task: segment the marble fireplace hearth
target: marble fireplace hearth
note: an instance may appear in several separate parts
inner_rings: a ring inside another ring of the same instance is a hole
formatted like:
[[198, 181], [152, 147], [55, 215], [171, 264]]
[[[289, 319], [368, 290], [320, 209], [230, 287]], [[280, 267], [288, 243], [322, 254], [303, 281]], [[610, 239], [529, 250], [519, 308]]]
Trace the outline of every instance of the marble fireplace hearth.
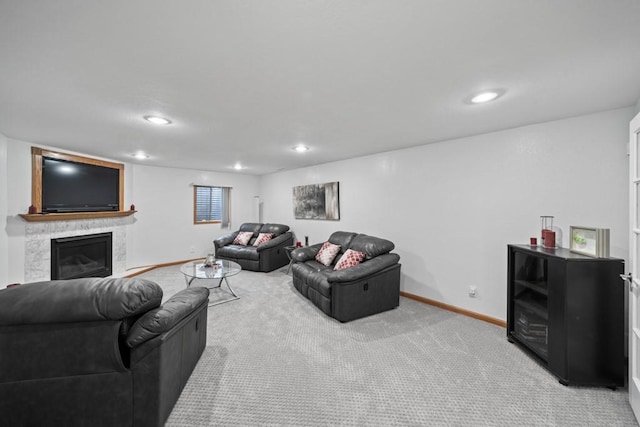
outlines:
[[59, 238], [112, 232], [112, 268], [114, 276], [123, 274], [126, 269], [126, 226], [131, 224], [131, 217], [120, 217], [118, 218], [103, 218], [37, 222], [27, 222], [25, 233], [25, 272], [24, 277], [26, 283], [38, 281], [50, 280], [51, 274], [51, 240]]

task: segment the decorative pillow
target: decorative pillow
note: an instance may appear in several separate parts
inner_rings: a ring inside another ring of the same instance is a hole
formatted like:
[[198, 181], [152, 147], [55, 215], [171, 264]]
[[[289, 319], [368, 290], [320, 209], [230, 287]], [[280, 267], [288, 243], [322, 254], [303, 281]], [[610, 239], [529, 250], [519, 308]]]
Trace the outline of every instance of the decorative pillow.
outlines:
[[254, 241], [253, 246], [258, 246], [272, 239], [274, 234], [270, 233], [259, 233], [259, 234], [256, 240]]
[[341, 247], [326, 241], [321, 248], [317, 254], [315, 260], [326, 266], [329, 266], [336, 256], [339, 251]]
[[355, 266], [361, 263], [365, 259], [366, 253], [350, 249], [348, 249], [341, 257], [336, 264], [333, 270], [340, 270]]
[[237, 236], [235, 238], [233, 242], [233, 244], [239, 245], [246, 246], [252, 237], [253, 236], [253, 232], [239, 232]]

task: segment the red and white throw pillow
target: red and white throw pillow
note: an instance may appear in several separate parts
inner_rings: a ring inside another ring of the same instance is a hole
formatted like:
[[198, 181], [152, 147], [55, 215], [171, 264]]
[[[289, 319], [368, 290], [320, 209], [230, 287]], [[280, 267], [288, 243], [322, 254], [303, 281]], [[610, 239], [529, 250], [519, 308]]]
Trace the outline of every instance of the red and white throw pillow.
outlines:
[[233, 244], [239, 245], [246, 246], [252, 237], [253, 236], [253, 232], [239, 232], [237, 236], [235, 238], [233, 242]]
[[272, 239], [274, 234], [270, 233], [259, 233], [258, 237], [256, 239], [253, 244], [253, 246], [258, 246]]
[[339, 251], [341, 247], [338, 245], [333, 244], [327, 241], [323, 245], [315, 257], [316, 261], [317, 261], [326, 266], [329, 266], [336, 256]]
[[361, 263], [365, 259], [366, 253], [349, 249], [341, 256], [333, 270], [340, 270], [355, 266]]

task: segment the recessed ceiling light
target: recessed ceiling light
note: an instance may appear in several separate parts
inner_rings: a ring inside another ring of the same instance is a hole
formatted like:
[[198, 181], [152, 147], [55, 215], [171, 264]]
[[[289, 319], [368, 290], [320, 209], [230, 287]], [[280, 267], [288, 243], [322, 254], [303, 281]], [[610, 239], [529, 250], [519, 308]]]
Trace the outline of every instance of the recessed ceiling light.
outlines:
[[171, 123], [172, 122], [168, 119], [162, 117], [156, 116], [144, 116], [144, 119], [152, 123], [160, 125], [166, 125]]
[[137, 159], [142, 160], [147, 159], [150, 157], [147, 154], [141, 151], [139, 151], [132, 155], [132, 156]]
[[239, 170], [243, 169], [243, 167], [240, 163], [236, 163], [233, 167], [235, 170]]
[[305, 152], [309, 150], [309, 147], [306, 146], [302, 144], [299, 144], [292, 148], [295, 151], [300, 153]]
[[492, 90], [490, 91], [483, 92], [471, 97], [470, 102], [476, 104], [488, 102], [496, 99], [504, 94], [505, 90]]

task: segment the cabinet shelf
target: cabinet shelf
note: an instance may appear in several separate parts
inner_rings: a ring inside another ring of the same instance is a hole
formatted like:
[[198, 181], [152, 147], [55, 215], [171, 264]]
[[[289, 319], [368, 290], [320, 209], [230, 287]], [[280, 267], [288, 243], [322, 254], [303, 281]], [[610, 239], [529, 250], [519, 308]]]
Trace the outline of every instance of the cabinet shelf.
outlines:
[[[539, 301], [529, 295], [514, 300], [514, 303], [520, 306], [525, 309], [530, 311], [534, 313], [545, 320], [548, 319], [548, 313], [547, 308], [542, 301]], [[546, 301], [543, 302], [546, 303]]]
[[84, 219], [126, 217], [132, 215], [138, 211], [133, 210], [131, 211], [119, 211], [97, 212], [83, 212], [61, 213], [25, 214], [19, 214], [20, 217], [29, 222], [61, 221], [66, 221]]
[[524, 280], [515, 279], [514, 282], [516, 284], [527, 288], [546, 296], [548, 295], [548, 291], [546, 282], [542, 281], [537, 282], [533, 282]]

